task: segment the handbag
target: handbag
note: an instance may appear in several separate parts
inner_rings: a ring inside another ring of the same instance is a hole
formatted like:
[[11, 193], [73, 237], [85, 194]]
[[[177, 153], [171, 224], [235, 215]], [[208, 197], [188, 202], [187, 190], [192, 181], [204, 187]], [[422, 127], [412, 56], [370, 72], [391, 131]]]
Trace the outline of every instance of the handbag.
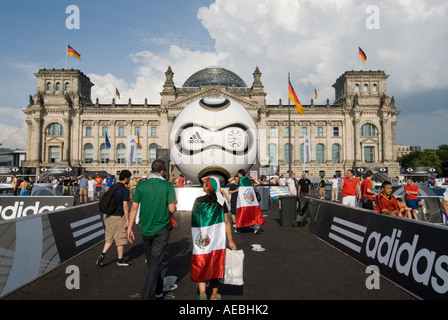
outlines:
[[226, 248], [224, 274], [223, 283], [229, 285], [235, 285], [240, 286], [244, 284], [243, 277], [244, 254], [243, 250], [233, 250]]

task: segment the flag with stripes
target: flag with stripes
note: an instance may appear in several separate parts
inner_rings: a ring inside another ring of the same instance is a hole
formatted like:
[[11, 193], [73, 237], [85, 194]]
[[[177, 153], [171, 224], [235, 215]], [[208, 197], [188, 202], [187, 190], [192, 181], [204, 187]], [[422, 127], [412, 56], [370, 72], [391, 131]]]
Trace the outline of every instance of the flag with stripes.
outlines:
[[193, 248], [190, 273], [192, 282], [201, 282], [218, 278], [223, 278], [224, 272], [226, 241], [225, 218], [224, 208], [215, 203], [210, 203], [208, 195], [196, 199], [193, 206], [192, 213], [192, 220], [191, 224]]
[[79, 60], [81, 60], [81, 55], [77, 52], [69, 45], [67, 45], [67, 54], [68, 56], [72, 56]]
[[296, 110], [301, 114], [304, 114], [304, 110], [302, 105], [295, 92], [290, 82], [289, 83], [289, 98], [295, 105]]
[[359, 47], [359, 56], [363, 62], [364, 63], [366, 62], [367, 58], [367, 57], [363, 50]]
[[246, 177], [241, 177], [239, 181], [238, 193], [237, 204], [237, 215], [236, 226], [239, 228], [251, 226], [256, 224], [259, 225], [264, 225], [265, 223], [252, 183], [250, 179]]

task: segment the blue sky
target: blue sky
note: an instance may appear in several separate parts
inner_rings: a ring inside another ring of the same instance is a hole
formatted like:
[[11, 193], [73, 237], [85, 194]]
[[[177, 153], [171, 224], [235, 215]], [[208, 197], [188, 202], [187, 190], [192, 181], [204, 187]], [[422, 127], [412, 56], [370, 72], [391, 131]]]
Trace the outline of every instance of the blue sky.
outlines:
[[[334, 102], [333, 82], [346, 71], [357, 69], [357, 49], [360, 45], [369, 57], [367, 63], [361, 66], [363, 70], [384, 70], [388, 75], [388, 94], [395, 97], [397, 107], [401, 112], [398, 118], [397, 141], [399, 145], [419, 145], [425, 148], [434, 148], [448, 141], [448, 128], [445, 124], [448, 119], [448, 80], [445, 54], [448, 44], [448, 2], [444, 0], [373, 1], [347, 0], [333, 1], [325, 0], [149, 0], [107, 1], [17, 0], [2, 3], [0, 14], [0, 142], [7, 147], [25, 147], [26, 130], [22, 110], [28, 103], [28, 96], [36, 94], [36, 81], [33, 74], [41, 68], [62, 68], [65, 64], [65, 46], [67, 42], [83, 56], [81, 61], [68, 57], [69, 67], [79, 69], [90, 77], [95, 86], [92, 93], [93, 99], [99, 98], [101, 103], [110, 103], [118, 86], [123, 102], [130, 98], [138, 104], [148, 97], [149, 103], [159, 103], [167, 66], [173, 67], [175, 85], [180, 86], [192, 73], [211, 65], [220, 65], [238, 74], [250, 87], [256, 65], [261, 70], [268, 103], [287, 102], [286, 75], [291, 72], [291, 81], [303, 104], [309, 104], [316, 87], [320, 93], [317, 103], [324, 104], [327, 98]], [[80, 30], [68, 30], [65, 24], [69, 15], [65, 12], [68, 5], [76, 5], [80, 11]], [[365, 8], [374, 4], [380, 11], [379, 29], [368, 29], [365, 24], [369, 16]]]

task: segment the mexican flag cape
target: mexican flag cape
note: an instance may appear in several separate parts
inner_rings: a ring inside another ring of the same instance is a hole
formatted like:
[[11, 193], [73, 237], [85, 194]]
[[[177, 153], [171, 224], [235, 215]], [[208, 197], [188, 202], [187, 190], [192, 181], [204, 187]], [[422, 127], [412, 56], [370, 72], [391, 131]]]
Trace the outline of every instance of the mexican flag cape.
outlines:
[[196, 199], [192, 210], [192, 233], [193, 249], [190, 274], [192, 282], [201, 282], [217, 278], [223, 278], [224, 272], [226, 241], [226, 235], [224, 209], [215, 204], [208, 203], [209, 196], [204, 196]]
[[236, 226], [239, 228], [251, 226], [256, 224], [260, 225], [264, 225], [265, 223], [254, 189], [252, 183], [250, 179], [246, 177], [241, 177], [239, 180], [238, 196], [237, 201], [237, 205]]

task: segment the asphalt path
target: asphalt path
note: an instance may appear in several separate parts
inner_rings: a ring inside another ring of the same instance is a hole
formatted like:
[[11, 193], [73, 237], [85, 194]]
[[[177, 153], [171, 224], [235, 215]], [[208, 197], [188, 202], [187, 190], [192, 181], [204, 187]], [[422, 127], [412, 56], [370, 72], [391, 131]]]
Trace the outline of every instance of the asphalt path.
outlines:
[[[222, 286], [220, 292], [224, 301], [286, 301], [309, 300], [415, 300], [415, 298], [385, 279], [380, 278], [380, 289], [367, 289], [366, 284], [367, 276], [366, 267], [317, 238], [301, 227], [282, 227], [279, 222], [278, 202], [272, 199], [270, 209], [263, 212], [266, 223], [261, 233], [256, 235], [250, 232], [237, 234], [233, 232], [233, 237], [238, 249], [244, 250], [244, 286]], [[114, 244], [107, 253], [104, 266], [100, 268], [95, 263], [104, 243], [99, 244], [32, 282], [8, 295], [2, 300], [141, 300], [141, 293], [146, 270], [145, 258], [138, 225], [134, 225], [137, 241], [125, 247], [125, 259], [132, 264], [128, 267], [117, 267], [117, 254]], [[190, 266], [192, 247], [190, 226], [191, 212], [179, 212], [175, 214], [178, 225], [172, 232], [161, 274], [168, 279], [175, 277], [177, 289], [167, 292], [162, 300], [179, 301], [196, 301], [198, 297], [197, 287], [190, 279]], [[73, 282], [73, 268], [79, 271], [79, 288], [68, 288]], [[260, 245], [265, 251], [252, 251], [254, 243]]]

